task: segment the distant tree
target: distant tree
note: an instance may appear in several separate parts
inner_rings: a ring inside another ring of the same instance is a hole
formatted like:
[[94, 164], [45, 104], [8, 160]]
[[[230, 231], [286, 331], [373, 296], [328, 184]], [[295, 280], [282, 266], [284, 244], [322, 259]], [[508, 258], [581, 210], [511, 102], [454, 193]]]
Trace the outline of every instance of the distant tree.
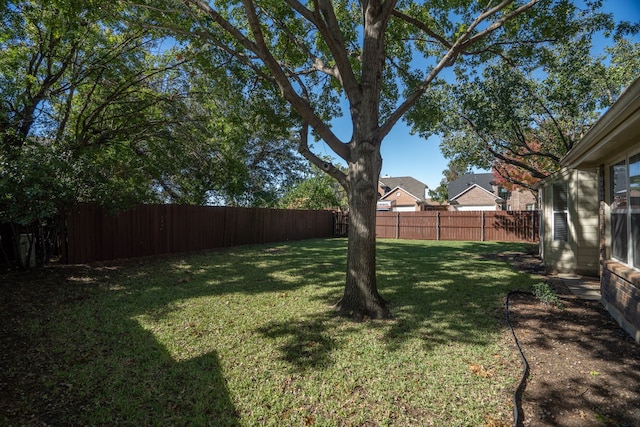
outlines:
[[346, 195], [343, 188], [331, 177], [316, 167], [312, 167], [311, 173], [288, 190], [279, 202], [279, 207], [294, 209], [330, 209], [344, 211], [348, 210], [348, 205]]
[[428, 195], [432, 200], [442, 204], [448, 201], [448, 182], [442, 179], [439, 184], [435, 189], [428, 189]]
[[[522, 190], [533, 190], [535, 185], [540, 181], [539, 177], [530, 172], [531, 169], [538, 171], [547, 176], [557, 170], [560, 165], [542, 156], [528, 155], [528, 152], [522, 153], [504, 153], [504, 159], [496, 159], [492, 166], [492, 171], [494, 182], [507, 190], [512, 191], [517, 189]], [[533, 151], [539, 151], [538, 143], [531, 142], [526, 145]], [[526, 164], [526, 168], [522, 166]]]
[[441, 180], [439, 186], [434, 189], [429, 189], [428, 192], [431, 199], [440, 203], [441, 204], [448, 201], [448, 185], [454, 180], [468, 172], [470, 172], [468, 166], [456, 160], [451, 160], [448, 164], [448, 168], [443, 171], [444, 178]]

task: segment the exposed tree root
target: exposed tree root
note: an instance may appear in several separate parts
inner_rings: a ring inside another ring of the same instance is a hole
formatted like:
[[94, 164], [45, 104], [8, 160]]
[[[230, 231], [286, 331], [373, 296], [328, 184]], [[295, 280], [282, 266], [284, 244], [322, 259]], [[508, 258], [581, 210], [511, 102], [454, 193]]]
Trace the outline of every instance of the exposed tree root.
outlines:
[[362, 301], [346, 301], [344, 297], [334, 306], [340, 316], [352, 319], [357, 322], [361, 322], [367, 319], [381, 320], [392, 319], [393, 317], [386, 302], [380, 298], [380, 301], [368, 301], [365, 303]]

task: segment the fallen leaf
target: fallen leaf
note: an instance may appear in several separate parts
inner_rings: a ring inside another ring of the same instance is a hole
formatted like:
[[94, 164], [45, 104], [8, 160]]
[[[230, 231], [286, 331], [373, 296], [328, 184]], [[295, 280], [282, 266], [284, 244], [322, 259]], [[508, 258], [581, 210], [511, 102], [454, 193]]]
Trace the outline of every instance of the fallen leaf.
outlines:
[[492, 374], [481, 365], [477, 364], [469, 364], [470, 369], [472, 373], [481, 377], [486, 378], [488, 377]]

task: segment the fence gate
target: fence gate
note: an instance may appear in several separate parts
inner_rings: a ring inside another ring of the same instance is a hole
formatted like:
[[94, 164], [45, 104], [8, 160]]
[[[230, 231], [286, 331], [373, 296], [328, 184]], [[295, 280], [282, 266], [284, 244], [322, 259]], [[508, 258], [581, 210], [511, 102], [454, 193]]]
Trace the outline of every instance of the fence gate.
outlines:
[[343, 212], [336, 211], [334, 214], [334, 237], [348, 237], [348, 212]]

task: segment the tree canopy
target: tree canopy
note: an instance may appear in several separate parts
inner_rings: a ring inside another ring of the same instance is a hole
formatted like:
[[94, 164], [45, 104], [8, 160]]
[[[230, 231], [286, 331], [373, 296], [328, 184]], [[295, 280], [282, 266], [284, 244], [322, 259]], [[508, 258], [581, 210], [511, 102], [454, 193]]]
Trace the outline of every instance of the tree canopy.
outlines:
[[[205, 79], [196, 54], [187, 48], [177, 48], [164, 36], [147, 28], [126, 23], [119, 14], [124, 10], [118, 2], [61, 0], [54, 2], [32, 0], [4, 2], [1, 6], [0, 55], [0, 221], [12, 224], [14, 234], [29, 232], [44, 240], [43, 227], [49, 226], [76, 202], [95, 202], [111, 210], [121, 209], [142, 202], [167, 202], [201, 204], [213, 201], [224, 204], [274, 206], [288, 182], [297, 179], [306, 168], [296, 150], [297, 140], [290, 138], [290, 120], [273, 107], [279, 102], [273, 90], [250, 91], [230, 78], [218, 78], [214, 87]], [[43, 261], [47, 256], [44, 243], [39, 245], [38, 256]]]
[[344, 190], [338, 182], [318, 168], [313, 166], [310, 172], [298, 182], [289, 188], [279, 201], [279, 206], [283, 208], [294, 209], [311, 209], [315, 210], [326, 209], [338, 210], [343, 212], [348, 210], [348, 204], [346, 194]]
[[436, 189], [428, 189], [429, 198], [442, 204], [448, 201], [449, 197], [448, 192], [448, 184], [469, 171], [468, 163], [455, 159], [449, 161], [447, 169], [442, 172], [443, 178]]
[[442, 124], [443, 139], [441, 145], [443, 155], [461, 164], [493, 170], [497, 182], [509, 189], [514, 187], [532, 189], [537, 182], [555, 172], [560, 166], [560, 160], [582, 137], [600, 115], [640, 73], [640, 44], [621, 38], [599, 55], [592, 54], [593, 33], [589, 32], [566, 41], [550, 46], [535, 67], [518, 67], [509, 61], [501, 61], [485, 68], [479, 76], [450, 88], [449, 109], [452, 113]]

